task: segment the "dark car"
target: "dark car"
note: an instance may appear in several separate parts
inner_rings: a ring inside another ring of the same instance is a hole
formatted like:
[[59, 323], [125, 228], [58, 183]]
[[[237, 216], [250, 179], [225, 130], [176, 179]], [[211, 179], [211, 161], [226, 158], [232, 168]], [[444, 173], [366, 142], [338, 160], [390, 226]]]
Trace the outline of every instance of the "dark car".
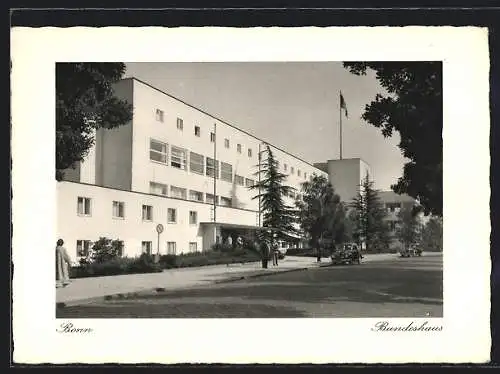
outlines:
[[335, 248], [331, 255], [332, 263], [337, 264], [360, 264], [361, 262], [362, 256], [357, 245], [352, 243], [347, 243], [338, 248]]

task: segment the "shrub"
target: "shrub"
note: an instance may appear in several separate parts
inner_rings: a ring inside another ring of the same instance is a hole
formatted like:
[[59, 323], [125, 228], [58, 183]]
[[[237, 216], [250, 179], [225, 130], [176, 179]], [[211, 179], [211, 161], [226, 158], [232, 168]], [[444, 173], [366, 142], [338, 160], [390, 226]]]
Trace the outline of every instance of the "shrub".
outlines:
[[81, 264], [81, 267], [72, 267], [70, 277], [75, 278], [101, 276], [126, 274], [160, 272], [164, 269], [187, 267], [195, 267], [211, 265], [237, 263], [254, 262], [260, 260], [260, 254], [243, 248], [235, 248], [233, 252], [217, 251], [196, 252], [177, 255], [162, 255], [159, 262], [155, 264], [153, 255], [143, 254], [137, 258], [116, 257], [104, 262], [94, 262]]
[[154, 263], [152, 256], [144, 254], [137, 258], [116, 257], [104, 262], [94, 262], [71, 268], [70, 277], [75, 278], [117, 275], [125, 274], [144, 273], [158, 272], [162, 271], [160, 265]]
[[100, 237], [98, 241], [95, 242], [92, 248], [92, 253], [90, 257], [90, 262], [97, 263], [104, 263], [117, 258], [121, 257], [123, 250], [123, 242], [118, 239], [114, 240], [104, 237]]
[[130, 266], [130, 271], [134, 273], [139, 273], [156, 272], [161, 271], [161, 267], [159, 263], [155, 263], [153, 256], [146, 253], [142, 253], [139, 258], [132, 262]]
[[227, 244], [221, 243], [217, 243], [212, 246], [212, 251], [227, 252], [232, 252], [234, 248], [231, 246]]
[[159, 262], [161, 267], [166, 269], [176, 267], [177, 265], [177, 256], [170, 254], [166, 254], [168, 255], [162, 255], [160, 256], [160, 260]]

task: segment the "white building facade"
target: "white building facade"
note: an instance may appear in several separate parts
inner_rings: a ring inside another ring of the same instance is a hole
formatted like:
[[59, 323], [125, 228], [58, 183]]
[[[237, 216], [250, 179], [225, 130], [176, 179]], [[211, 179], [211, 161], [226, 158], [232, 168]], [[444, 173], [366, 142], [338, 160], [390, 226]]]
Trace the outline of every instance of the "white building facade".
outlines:
[[[87, 253], [93, 242], [102, 237], [124, 241], [124, 255], [136, 256], [144, 252], [164, 254], [177, 254], [211, 249], [222, 227], [255, 227], [260, 225], [258, 199], [251, 199], [258, 193], [249, 189], [258, 179], [259, 152], [264, 150], [268, 143], [209, 114], [177, 99], [135, 78], [126, 78], [115, 85], [115, 94], [132, 104], [134, 109], [132, 122], [114, 129], [97, 131], [95, 144], [84, 161], [66, 172], [65, 180], [58, 183], [58, 234], [64, 241], [70, 255], [76, 261]], [[280, 171], [288, 175], [286, 184], [297, 189], [300, 195], [300, 185], [314, 174], [328, 177], [328, 173], [274, 146], [269, 144], [279, 164]], [[164, 229], [159, 235], [156, 230], [159, 223]], [[292, 204], [295, 196], [289, 196], [286, 203]]]
[[369, 175], [369, 180], [373, 180], [370, 165], [360, 158], [348, 158], [350, 159], [334, 160], [329, 160], [323, 163], [315, 163], [314, 165], [321, 170], [326, 173], [330, 182], [334, 188], [335, 193], [339, 195], [341, 202], [350, 203], [358, 194], [360, 185], [365, 177]]

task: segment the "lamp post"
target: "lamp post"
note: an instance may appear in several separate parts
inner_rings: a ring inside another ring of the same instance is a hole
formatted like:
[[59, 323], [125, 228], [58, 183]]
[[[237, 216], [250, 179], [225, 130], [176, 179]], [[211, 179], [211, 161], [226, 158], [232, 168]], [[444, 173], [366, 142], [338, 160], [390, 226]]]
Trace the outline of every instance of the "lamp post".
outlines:
[[258, 202], [258, 227], [262, 226], [261, 219], [261, 184], [260, 186], [261, 180], [261, 171], [262, 153], [266, 151], [267, 150], [261, 150], [261, 145], [266, 146], [267, 144], [266, 143], [261, 141], [259, 144], [258, 149], [258, 180], [259, 186], [258, 191], [259, 195]]
[[317, 253], [317, 262], [321, 262], [321, 247], [323, 244], [323, 237], [324, 233], [323, 222], [324, 208], [325, 200], [324, 202], [325, 196], [326, 195], [322, 195], [319, 199], [320, 209], [320, 228], [321, 230], [318, 248]]

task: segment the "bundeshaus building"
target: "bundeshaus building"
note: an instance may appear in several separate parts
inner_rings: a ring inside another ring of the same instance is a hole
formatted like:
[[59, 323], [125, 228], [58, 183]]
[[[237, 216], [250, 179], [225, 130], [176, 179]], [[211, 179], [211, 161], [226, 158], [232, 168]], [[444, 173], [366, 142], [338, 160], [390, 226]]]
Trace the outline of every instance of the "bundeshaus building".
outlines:
[[101, 237], [121, 240], [124, 246], [123, 255], [136, 256], [142, 253], [176, 254], [207, 250], [219, 239], [224, 240], [224, 229], [253, 229], [262, 225], [258, 199], [252, 199], [258, 192], [247, 188], [258, 180], [259, 153], [269, 145], [279, 163], [280, 171], [288, 175], [286, 184], [297, 189], [296, 193], [286, 197], [287, 203], [292, 204], [303, 182], [309, 180], [314, 174], [328, 177], [327, 173], [307, 162], [246, 132], [135, 78], [126, 78], [115, 84], [115, 95], [130, 102], [134, 109], [132, 121], [112, 130], [100, 129], [95, 134], [95, 144], [83, 162], [76, 164], [74, 169], [66, 170], [64, 180], [57, 184], [58, 208], [58, 236], [63, 239], [70, 255], [76, 261], [87, 254], [93, 243]]
[[[252, 199], [258, 192], [247, 188], [258, 181], [259, 155], [269, 145], [279, 163], [279, 171], [287, 175], [286, 185], [296, 188], [296, 192], [284, 197], [291, 206], [295, 198], [300, 198], [301, 184], [311, 179], [313, 175], [323, 176], [331, 181], [342, 201], [349, 202], [357, 193], [361, 179], [370, 173], [369, 165], [361, 159], [330, 160], [324, 163], [312, 164], [168, 94], [136, 78], [126, 78], [115, 84], [115, 94], [132, 104], [134, 110], [131, 122], [114, 129], [99, 129], [95, 135], [95, 143], [83, 162], [76, 163], [72, 169], [66, 170], [64, 180], [57, 183], [57, 236], [63, 239], [70, 255], [75, 263], [88, 254], [94, 242], [101, 237], [123, 241], [123, 255], [133, 257], [143, 253], [176, 254], [208, 250], [218, 241], [225, 241], [230, 232], [259, 230], [262, 226], [262, 215], [259, 211], [259, 199]], [[287, 243], [281, 241], [280, 246], [302, 246], [304, 237]]]

